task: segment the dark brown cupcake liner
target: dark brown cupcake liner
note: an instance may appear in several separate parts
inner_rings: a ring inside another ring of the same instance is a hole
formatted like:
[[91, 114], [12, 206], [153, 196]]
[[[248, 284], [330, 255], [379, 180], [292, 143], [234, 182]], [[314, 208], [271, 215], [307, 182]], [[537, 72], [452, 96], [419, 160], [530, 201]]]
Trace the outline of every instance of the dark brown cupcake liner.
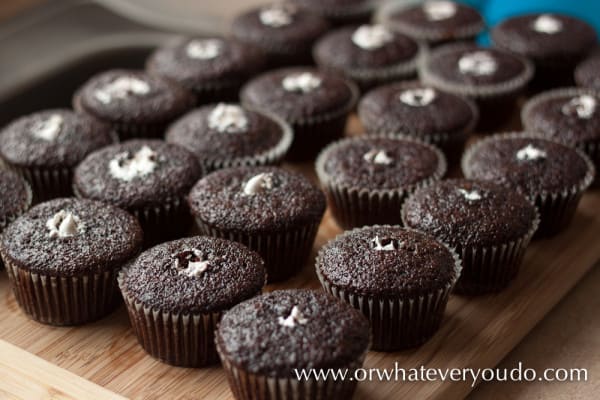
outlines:
[[[588, 172], [581, 181], [559, 192], [554, 192], [542, 191], [533, 195], [525, 194], [534, 204], [538, 210], [540, 221], [539, 225], [533, 237], [547, 237], [552, 236], [566, 229], [572, 220], [579, 203], [583, 194], [591, 185], [594, 180], [595, 174], [595, 169], [591, 160], [582, 151], [575, 149], [588, 166]], [[550, 140], [538, 134], [530, 134], [519, 132], [507, 132], [479, 141], [466, 150], [461, 161], [461, 168], [466, 178], [471, 178], [473, 173], [470, 167], [470, 160], [475, 151], [484, 143], [488, 141], [497, 140], [505, 138], [525, 138], [529, 137]]]
[[[461, 275], [462, 266], [461, 261], [456, 251], [444, 244], [451, 253], [455, 262], [455, 279], [444, 287], [436, 291], [417, 296], [400, 294], [396, 297], [388, 297], [355, 293], [335, 285], [327, 280], [322, 274], [320, 268], [324, 246], [319, 252], [315, 264], [317, 276], [325, 291], [347, 303], [363, 313], [369, 319], [372, 330], [372, 349], [378, 351], [393, 351], [416, 347], [424, 343], [435, 334], [441, 323], [451, 291]], [[354, 231], [347, 231], [337, 236], [339, 238], [350, 234]]]
[[101, 273], [90, 273], [76, 277], [64, 277], [47, 275], [31, 272], [13, 263], [6, 255], [2, 254], [8, 274], [10, 284], [18, 304], [27, 315], [40, 323], [59, 326], [72, 325], [78, 325], [98, 320], [113, 311], [117, 306], [121, 299], [116, 280], [118, 269], [106, 271]]
[[[251, 373], [230, 362], [223, 353], [217, 339], [216, 348], [231, 390], [236, 400], [286, 400], [290, 399], [305, 400], [346, 399], [351, 399], [356, 389], [357, 381], [353, 379], [318, 379], [312, 378], [304, 381], [295, 377], [274, 377]], [[362, 367], [366, 355], [366, 351], [347, 366], [341, 367], [339, 369], [348, 371], [348, 377], [354, 376], [352, 372]]]
[[31, 167], [12, 165], [8, 167], [23, 177], [30, 184], [33, 195], [33, 203], [38, 203], [55, 198], [72, 196], [72, 179], [73, 169], [69, 168], [61, 168], [39, 167], [31, 166]]
[[[600, 95], [599, 89], [571, 87], [571, 88], [556, 89], [541, 93], [528, 100], [523, 107], [521, 113], [521, 121], [525, 129], [532, 133], [538, 133], [545, 137], [545, 133], [537, 131], [531, 123], [530, 115], [533, 109], [537, 107], [540, 103], [558, 98], [571, 97], [586, 94]], [[581, 151], [587, 155], [595, 166], [596, 171], [600, 171], [600, 136], [597, 140], [575, 143], [555, 137], [554, 140], [562, 141], [566, 145], [573, 147]], [[600, 174], [597, 174], [592, 184], [594, 188], [600, 187]]]
[[267, 272], [268, 283], [278, 282], [286, 279], [294, 275], [302, 269], [310, 254], [321, 221], [310, 222], [302, 226], [281, 231], [261, 232], [244, 232], [225, 230], [212, 226], [197, 218], [196, 223], [201, 233], [205, 235], [227, 239], [243, 244], [255, 251], [263, 258]]
[[353, 139], [343, 139], [328, 146], [319, 155], [316, 162], [316, 171], [319, 179], [326, 192], [331, 211], [338, 225], [344, 229], [349, 229], [366, 225], [389, 224], [402, 224], [400, 212], [403, 203], [407, 196], [419, 187], [426, 186], [443, 177], [447, 170], [446, 157], [435, 147], [412, 137], [401, 135], [384, 135], [384, 137], [397, 138], [423, 144], [436, 153], [439, 161], [437, 170], [430, 178], [413, 185], [393, 189], [373, 190], [356, 186], [349, 186], [335, 181], [336, 177], [328, 175], [324, 169], [327, 153]]
[[204, 159], [200, 160], [204, 167], [206, 173], [225, 168], [245, 166], [256, 166], [279, 165], [287, 154], [292, 144], [294, 137], [291, 126], [279, 117], [261, 110], [252, 109], [252, 111], [263, 115], [276, 122], [282, 132], [282, 138], [274, 147], [256, 155], [230, 159]]
[[136, 301], [129, 294], [123, 282], [123, 271], [118, 275], [118, 283], [126, 306], [133, 331], [143, 349], [154, 358], [175, 366], [197, 368], [211, 365], [219, 362], [214, 343], [214, 333], [223, 312], [184, 314], [159, 310], [148, 307]]

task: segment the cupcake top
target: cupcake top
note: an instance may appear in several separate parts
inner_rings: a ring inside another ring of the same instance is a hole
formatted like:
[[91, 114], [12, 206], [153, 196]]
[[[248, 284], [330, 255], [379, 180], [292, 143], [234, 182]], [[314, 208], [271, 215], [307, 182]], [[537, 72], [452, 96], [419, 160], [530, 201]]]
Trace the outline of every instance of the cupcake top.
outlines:
[[435, 147], [408, 137], [356, 137], [343, 139], [328, 146], [320, 155], [317, 161], [317, 170], [320, 180], [324, 183], [331, 182], [342, 186], [373, 190], [408, 190], [440, 178], [446, 173], [446, 162], [444, 156]]
[[588, 142], [595, 142], [600, 140], [600, 95], [596, 90], [572, 88], [570, 89], [558, 89], [542, 93], [530, 99], [523, 108], [522, 115], [523, 124], [528, 131], [541, 133], [546, 137], [560, 141], [570, 145], [577, 145]]
[[235, 164], [232, 160], [258, 158], [276, 150], [283, 152], [291, 145], [292, 135], [289, 126], [279, 119], [254, 110], [249, 110], [235, 104], [220, 103], [204, 106], [188, 113], [173, 124], [166, 133], [166, 141], [183, 146], [195, 154], [201, 162], [208, 166], [219, 162]]
[[575, 81], [579, 87], [580, 86], [589, 88], [600, 89], [600, 51], [597, 51], [589, 57], [583, 61], [576, 67], [575, 72]]
[[264, 55], [258, 50], [252, 47], [233, 40], [217, 37], [210, 37], [206, 38], [182, 38], [156, 50], [147, 61], [147, 68], [150, 72], [177, 82], [188, 89], [195, 90], [216, 86], [239, 84], [262, 69], [266, 61]]
[[344, 15], [350, 17], [358, 13], [363, 13], [374, 9], [377, 4], [381, 0], [291, 0], [291, 2], [306, 10], [323, 16], [327, 18], [338, 19], [343, 19]]
[[238, 303], [259, 293], [265, 283], [266, 275], [263, 261], [257, 253], [238, 243], [223, 239], [201, 236], [197, 236], [163, 243], [143, 252], [124, 269], [120, 277], [120, 286], [125, 296], [131, 298], [145, 307], [164, 312], [189, 314], [206, 313], [223, 311]]
[[16, 173], [9, 170], [0, 170], [0, 199], [3, 199], [0, 203], [0, 232], [11, 222], [28, 208], [31, 204], [32, 198], [32, 194], [29, 186], [23, 178]]
[[185, 195], [201, 174], [201, 169], [194, 155], [182, 147], [157, 140], [132, 140], [106, 147], [91, 154], [76, 168], [74, 175], [74, 188], [78, 196], [103, 201], [126, 208], [152, 207]]
[[276, 167], [237, 167], [216, 171], [199, 180], [189, 193], [189, 202], [192, 213], [209, 225], [228, 230], [247, 231], [277, 231], [288, 228], [292, 229], [302, 224], [319, 222], [325, 210], [326, 204], [324, 194], [313, 184], [301, 174]]
[[93, 77], [78, 90], [74, 98], [75, 107], [103, 120], [118, 122], [156, 123], [163, 123], [177, 117], [190, 108], [194, 101], [191, 94], [179, 86], [169, 81], [142, 71], [117, 69], [101, 73]]
[[0, 244], [0, 250], [4, 258], [30, 272], [62, 277], [68, 277], [100, 273], [118, 268], [140, 251], [142, 244], [142, 231], [136, 218], [124, 211], [114, 206], [91, 200], [68, 198], [59, 198], [35, 206], [16, 220], [4, 230]]
[[463, 172], [468, 178], [493, 181], [499, 183], [504, 183], [531, 198], [542, 193], [561, 193], [575, 188], [580, 192], [582, 185], [587, 187], [591, 183], [594, 173], [593, 165], [585, 155], [572, 148], [554, 141], [522, 134], [509, 134], [490, 137], [477, 143], [468, 150], [463, 160]]
[[456, 2], [444, 0], [433, 0], [408, 7], [404, 6], [400, 9], [392, 12], [385, 17], [386, 24], [392, 29], [418, 39], [433, 43], [473, 37], [486, 28], [482, 16], [473, 8]]
[[356, 89], [352, 84], [336, 75], [308, 67], [296, 67], [274, 70], [263, 74], [248, 82], [242, 90], [240, 96], [243, 104], [249, 107], [266, 110], [279, 116], [289, 122], [296, 122], [319, 115], [346, 112], [354, 103], [356, 99]]
[[0, 155], [10, 164], [27, 167], [38, 167], [71, 168], [78, 164], [86, 155], [95, 150], [113, 143], [116, 137], [108, 126], [90, 117], [83, 115], [78, 115], [68, 109], [53, 109], [34, 113], [17, 119], [2, 130], [0, 134]]
[[402, 133], [419, 137], [441, 133], [448, 134], [462, 134], [472, 129], [478, 119], [478, 112], [476, 107], [471, 101], [453, 94], [446, 93], [426, 85], [416, 82], [386, 84], [369, 92], [361, 99], [358, 107], [358, 114], [363, 125], [369, 132], [378, 133]]
[[406, 226], [432, 234], [452, 247], [479, 246], [498, 246], [526, 236], [537, 226], [537, 214], [533, 205], [522, 195], [501, 185], [492, 182], [455, 179], [438, 182], [418, 190], [406, 200], [402, 210], [402, 217]]
[[309, 50], [315, 40], [328, 30], [329, 26], [325, 19], [315, 14], [299, 9], [292, 4], [275, 3], [250, 10], [236, 17], [232, 24], [232, 35], [241, 42], [254, 44], [266, 49], [281, 52], [302, 52]]
[[343, 27], [328, 33], [316, 43], [313, 53], [317, 63], [330, 67], [346, 70], [359, 69], [357, 70], [389, 68], [393, 67], [397, 68], [410, 62], [413, 72], [419, 50], [417, 43], [408, 37], [391, 31], [381, 25], [362, 25], [358, 27]]
[[505, 91], [511, 91], [518, 87], [525, 85], [533, 75], [533, 68], [530, 62], [520, 57], [495, 48], [485, 48], [470, 44], [459, 43], [441, 46], [431, 51], [420, 71], [421, 77], [424, 82], [438, 88], [455, 93], [458, 92], [467, 95], [478, 95], [488, 91], [499, 94]]
[[446, 246], [433, 237], [421, 232], [396, 226], [369, 226], [352, 230], [340, 235], [325, 245], [319, 253], [317, 261], [318, 272], [324, 280], [336, 286], [360, 295], [397, 297], [426, 295], [445, 288], [458, 278], [459, 270], [458, 256]]
[[544, 13], [524, 15], [510, 18], [500, 23], [492, 29], [491, 36], [495, 45], [519, 54], [535, 59], [554, 59], [566, 56], [580, 56], [589, 52], [597, 40], [594, 28], [582, 20], [564, 15]]
[[367, 350], [370, 338], [369, 322], [356, 310], [349, 305], [336, 299], [322, 291], [299, 289], [273, 291], [243, 302], [225, 313], [219, 325], [216, 336], [217, 348], [226, 360], [250, 373], [278, 377], [294, 377], [294, 368], [340, 368], [354, 366]]

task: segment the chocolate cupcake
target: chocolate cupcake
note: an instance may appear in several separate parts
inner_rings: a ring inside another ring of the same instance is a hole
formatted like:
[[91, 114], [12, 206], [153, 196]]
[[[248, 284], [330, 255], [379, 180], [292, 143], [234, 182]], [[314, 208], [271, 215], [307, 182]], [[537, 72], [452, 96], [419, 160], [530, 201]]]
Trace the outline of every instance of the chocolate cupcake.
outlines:
[[356, 103], [358, 95], [358, 90], [354, 84], [339, 77], [334, 74], [306, 67], [298, 67], [275, 70], [268, 72], [253, 79], [242, 89], [241, 96], [242, 103], [245, 107], [258, 109], [277, 115], [291, 125], [294, 133], [294, 140], [288, 156], [289, 160], [302, 161], [313, 158], [327, 144], [343, 136], [348, 116]]
[[369, 322], [351, 307], [320, 291], [295, 289], [275, 291], [241, 303], [225, 313], [219, 325], [216, 335], [216, 345], [234, 397], [239, 400], [296, 399], [300, 400], [319, 399], [341, 400], [352, 398], [357, 382], [351, 379], [329, 380], [325, 382], [316, 378], [298, 379], [297, 372], [310, 370], [321, 373], [331, 370], [345, 370], [349, 375], [362, 366], [369, 344]]
[[439, 147], [452, 163], [460, 158], [466, 140], [477, 124], [479, 114], [477, 107], [471, 100], [435, 89], [417, 82], [406, 82], [386, 85], [368, 92], [360, 101], [358, 107], [358, 114], [362, 125], [370, 135], [391, 134], [403, 134], [415, 137]]
[[[32, 193], [29, 184], [20, 176], [14, 172], [0, 169], [0, 197], [2, 200], [0, 203], [0, 234], [13, 221], [28, 210], [32, 202]], [[0, 270], [4, 267], [0, 257]]]
[[[530, 99], [523, 107], [521, 116], [523, 125], [527, 131], [538, 133], [547, 138], [559, 141], [581, 150], [589, 156], [598, 171], [600, 167], [600, 94], [597, 90], [580, 88], [558, 89], [542, 93]], [[593, 185], [598, 186], [597, 177]]]
[[302, 175], [276, 167], [238, 167], [216, 171], [201, 179], [192, 189], [189, 195], [189, 204], [201, 232], [206, 235], [226, 238], [240, 242], [259, 253], [265, 260], [269, 282], [284, 280], [300, 270], [309, 256], [318, 228], [326, 207], [326, 200], [322, 192]]
[[493, 181], [507, 186], [524, 194], [535, 204], [540, 214], [540, 224], [535, 236], [551, 236], [565, 229], [571, 221], [584, 191], [591, 185], [595, 175], [595, 169], [589, 158], [579, 151], [557, 142], [522, 133], [509, 133], [501, 135], [496, 135], [478, 142], [467, 150], [462, 161], [462, 171], [467, 178]]
[[68, 109], [53, 109], [34, 113], [20, 118], [14, 121], [2, 130], [0, 134], [0, 156], [10, 168], [22, 175], [31, 184], [36, 202], [57, 197], [72, 195], [72, 176], [75, 166], [90, 153], [95, 150], [115, 142], [117, 137], [111, 130], [109, 126], [87, 116], [76, 114]]
[[460, 261], [457, 254], [447, 246], [427, 234], [410, 229], [387, 225], [360, 228], [343, 233], [325, 245], [319, 252], [316, 263], [317, 276], [326, 291], [361, 311], [370, 320], [373, 337], [373, 350], [392, 351], [419, 346], [430, 338], [438, 329], [442, 320], [450, 292], [460, 274]]
[[74, 192], [79, 197], [93, 199], [116, 205], [132, 213], [138, 218], [145, 233], [146, 245], [186, 235], [192, 223], [185, 198], [189, 190], [201, 175], [201, 169], [194, 155], [182, 147], [157, 140], [131, 140], [123, 143], [106, 147], [91, 154], [76, 168], [74, 175]]
[[121, 140], [142, 137], [158, 137], [162, 136], [167, 126], [174, 120], [190, 109], [194, 104], [195, 100], [192, 94], [173, 82], [141, 71], [116, 69], [101, 73], [93, 77], [82, 86], [75, 94], [73, 98], [73, 106], [77, 112], [91, 116], [110, 125], [118, 134]]
[[328, 33], [315, 44], [313, 55], [316, 62], [322, 69], [341, 74], [351, 79], [358, 84], [363, 91], [388, 82], [413, 78], [416, 76], [417, 63], [420, 53], [419, 46], [415, 41], [404, 35], [392, 32], [382, 25], [362, 25], [358, 27], [343, 27]]
[[443, 0], [432, 0], [416, 5], [412, 2], [405, 2], [391, 3], [382, 15], [383, 23], [392, 30], [409, 36], [416, 40], [426, 43], [431, 47], [437, 46], [441, 44], [456, 41], [474, 41], [476, 36], [485, 29], [485, 23], [481, 15], [473, 8], [456, 2]]
[[278, 117], [254, 110], [249, 110], [234, 104], [219, 103], [205, 106], [190, 112], [174, 123], [168, 130], [166, 134], [166, 141], [183, 146], [195, 154], [207, 173], [217, 169], [237, 166], [278, 165], [287, 153], [292, 143], [293, 135], [290, 126]]
[[406, 200], [402, 209], [402, 218], [406, 226], [431, 234], [455, 249], [461, 257], [463, 269], [461, 276], [456, 286], [456, 291], [465, 294], [481, 294], [498, 291], [507, 286], [517, 273], [526, 249], [539, 224], [538, 214], [534, 206], [524, 195], [493, 182], [468, 180], [447, 180], [419, 189]]
[[275, 3], [248, 11], [236, 17], [232, 24], [231, 29], [233, 37], [243, 43], [258, 47], [266, 54], [269, 68], [293, 65], [312, 64], [311, 50], [313, 43], [329, 29], [329, 25], [326, 20], [311, 12], [301, 10], [289, 3]]
[[575, 82], [578, 86], [600, 90], [600, 50], [597, 50], [575, 67], [574, 77]]
[[365, 137], [347, 138], [331, 144], [317, 158], [316, 169], [319, 179], [326, 192], [332, 214], [339, 226], [345, 229], [366, 225], [385, 224], [401, 224], [400, 211], [403, 202], [408, 194], [420, 187], [442, 178], [446, 171], [445, 156], [436, 148], [411, 137]]
[[498, 49], [478, 47], [478, 45], [460, 43], [441, 46], [433, 50], [426, 58], [419, 70], [422, 81], [426, 84], [443, 91], [473, 99], [479, 107], [480, 115], [478, 129], [483, 130], [496, 129], [506, 122], [515, 109], [517, 99], [524, 90], [532, 77], [534, 69], [530, 61], [524, 58]]
[[147, 61], [146, 70], [153, 74], [173, 81], [195, 94], [197, 104], [205, 104], [223, 101], [237, 101], [238, 91], [244, 82], [262, 70], [266, 63], [266, 58], [258, 49], [234, 40], [216, 37], [207, 38], [181, 38], [169, 44], [154, 51]]
[[326, 19], [333, 25], [339, 26], [344, 25], [366, 23], [370, 22], [372, 16], [377, 6], [382, 1], [378, 0], [290, 0], [290, 2], [307, 11], [321, 16]]
[[11, 286], [17, 301], [22, 310], [32, 318], [42, 323], [54, 325], [75, 325], [97, 320], [112, 311], [121, 302], [116, 280], [117, 273], [124, 264], [137, 255], [142, 245], [142, 230], [134, 217], [119, 208], [99, 202], [69, 198], [60, 198], [37, 205], [16, 220], [4, 230], [0, 243], [0, 253], [7, 269]]
[[120, 272], [118, 280], [128, 311], [133, 330], [143, 348], [152, 356], [169, 364], [185, 367], [200, 367], [216, 363], [218, 359], [214, 344], [214, 332], [223, 312], [235, 305], [260, 293], [266, 279], [263, 261], [259, 255], [240, 244], [219, 238], [197, 236], [160, 244], [144, 252]]
[[587, 55], [597, 42], [597, 38], [594, 28], [582, 20], [570, 16], [555, 14], [531, 14], [509, 18], [492, 29], [491, 36], [494, 45], [500, 48], [531, 59], [535, 65], [535, 77], [532, 83], [535, 88], [547, 88], [573, 85], [573, 71], [576, 65]]

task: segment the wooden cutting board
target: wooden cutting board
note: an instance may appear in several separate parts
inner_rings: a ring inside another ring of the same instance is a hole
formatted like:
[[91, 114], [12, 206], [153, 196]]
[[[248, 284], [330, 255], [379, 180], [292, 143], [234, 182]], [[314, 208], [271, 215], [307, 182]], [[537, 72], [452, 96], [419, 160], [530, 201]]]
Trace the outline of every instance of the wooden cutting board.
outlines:
[[[154, 360], [141, 349], [131, 331], [124, 307], [96, 323], [80, 327], [61, 328], [45, 326], [32, 321], [21, 313], [10, 290], [6, 273], [0, 274], [0, 398], [115, 398], [119, 395], [131, 398], [163, 399], [168, 398], [195, 398], [228, 399], [232, 397], [221, 369], [217, 367], [196, 370], [172, 367]], [[575, 284], [600, 258], [600, 247], [596, 244], [600, 233], [600, 193], [592, 192], [585, 195], [569, 230], [552, 239], [534, 242], [527, 252], [521, 272], [509, 288], [499, 294], [473, 298], [452, 296], [440, 331], [428, 342], [417, 350], [392, 353], [370, 352], [365, 363], [366, 368], [405, 368], [490, 368], [497, 364]], [[457, 383], [441, 382], [392, 382], [372, 381], [358, 384], [356, 399], [425, 398], [462, 398], [472, 390], [471, 382]], [[268, 286], [268, 290], [292, 287], [319, 287], [311, 261], [300, 275], [282, 284]], [[323, 244], [341, 232], [327, 212], [321, 226], [313, 251], [313, 256]], [[302, 171], [314, 178], [311, 165], [290, 167]]]

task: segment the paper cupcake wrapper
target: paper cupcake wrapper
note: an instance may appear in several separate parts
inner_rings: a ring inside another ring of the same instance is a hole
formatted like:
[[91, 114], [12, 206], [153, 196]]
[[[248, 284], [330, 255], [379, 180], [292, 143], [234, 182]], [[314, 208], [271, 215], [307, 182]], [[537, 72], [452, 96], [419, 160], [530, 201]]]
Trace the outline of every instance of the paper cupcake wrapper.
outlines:
[[[340, 399], [351, 399], [356, 389], [357, 381], [352, 379], [339, 379], [317, 380], [313, 378], [306, 380], [299, 380], [294, 377], [272, 377], [264, 375], [250, 373], [230, 362], [221, 350], [217, 339], [216, 348], [231, 390], [236, 400], [317, 400]], [[366, 351], [347, 366], [339, 368], [348, 370], [348, 377], [354, 371], [362, 366], [366, 355]]]
[[7, 257], [3, 255], [4, 260], [8, 274], [10, 284], [18, 304], [25, 313], [33, 319], [41, 323], [60, 326], [69, 325], [78, 325], [94, 321], [103, 317], [115, 309], [121, 300], [116, 280], [117, 270], [112, 270], [94, 274], [90, 273], [79, 277], [60, 277], [33, 273], [16, 265]]
[[123, 282], [123, 275], [121, 271], [118, 278], [118, 283], [126, 305], [133, 331], [143, 349], [154, 358], [175, 366], [197, 368], [214, 364], [218, 361], [214, 343], [214, 333], [223, 312], [189, 314], [173, 313], [149, 308], [134, 300], [129, 294]]
[[279, 165], [288, 152], [292, 144], [294, 137], [291, 126], [279, 117], [264, 111], [253, 109], [252, 111], [266, 116], [277, 123], [281, 129], [282, 133], [281, 140], [272, 148], [257, 155], [231, 159], [205, 159], [199, 161], [204, 165], [205, 174], [219, 169], [243, 166], [256, 166]]
[[8, 167], [23, 177], [30, 185], [33, 196], [33, 202], [36, 203], [59, 197], [67, 197], [72, 196], [72, 179], [73, 169], [69, 168], [53, 168], [27, 167], [8, 164]]
[[228, 239], [242, 244], [255, 251], [263, 258], [267, 272], [267, 279], [269, 283], [277, 282], [287, 279], [301, 270], [309, 256], [321, 221], [317, 221], [297, 228], [279, 232], [244, 232], [224, 230], [210, 225], [197, 218], [196, 222], [200, 231], [203, 235]]
[[[576, 149], [580, 157], [584, 160], [588, 167], [588, 171], [581, 181], [558, 192], [541, 191], [538, 193], [524, 193], [534, 204], [539, 212], [540, 222], [534, 237], [546, 237], [554, 235], [565, 229], [570, 223], [574, 215], [583, 194], [591, 185], [595, 177], [595, 169], [593, 163], [585, 153]], [[508, 132], [495, 135], [489, 138], [481, 140], [469, 147], [465, 152], [461, 161], [461, 168], [466, 178], [473, 178], [474, 173], [470, 167], [470, 161], [474, 154], [481, 146], [481, 145], [490, 141], [509, 138], [540, 138], [546, 140], [553, 141], [544, 137], [540, 134], [536, 134], [520, 132]]]
[[[387, 224], [402, 224], [400, 212], [403, 203], [407, 196], [419, 187], [426, 186], [442, 178], [448, 169], [445, 157], [440, 150], [431, 145], [427, 147], [436, 153], [439, 161], [437, 169], [431, 177], [409, 186], [392, 189], [380, 190], [346, 185], [336, 181], [336, 177], [328, 174], [325, 170], [324, 166], [329, 152], [354, 139], [343, 139], [329, 145], [319, 155], [316, 162], [316, 172], [321, 184], [324, 188], [335, 220], [342, 229], [349, 229], [366, 225]], [[410, 136], [397, 135], [386, 135], [385, 137], [397, 138], [423, 144], [427, 144]]]
[[[393, 351], [416, 347], [424, 343], [438, 330], [444, 314], [450, 293], [461, 274], [462, 267], [460, 259], [456, 251], [444, 244], [453, 256], [455, 264], [455, 278], [444, 287], [426, 294], [417, 296], [411, 295], [403, 295], [399, 293], [397, 297], [386, 297], [374, 295], [366, 295], [347, 290], [328, 281], [321, 272], [322, 258], [326, 245], [318, 253], [315, 266], [317, 276], [325, 291], [352, 306], [363, 313], [370, 321], [372, 333], [372, 349], [378, 351]], [[347, 231], [337, 237], [343, 237], [354, 231]]]

